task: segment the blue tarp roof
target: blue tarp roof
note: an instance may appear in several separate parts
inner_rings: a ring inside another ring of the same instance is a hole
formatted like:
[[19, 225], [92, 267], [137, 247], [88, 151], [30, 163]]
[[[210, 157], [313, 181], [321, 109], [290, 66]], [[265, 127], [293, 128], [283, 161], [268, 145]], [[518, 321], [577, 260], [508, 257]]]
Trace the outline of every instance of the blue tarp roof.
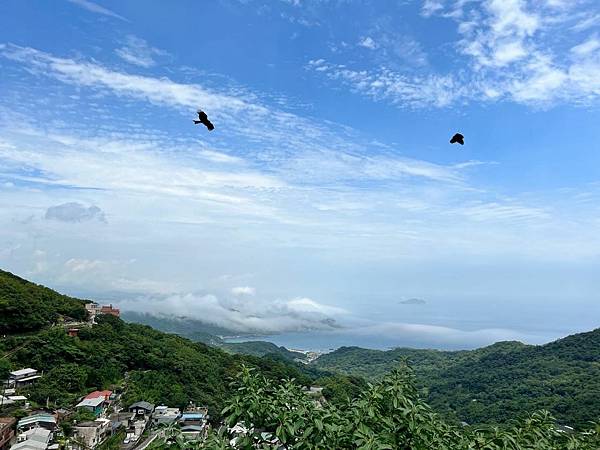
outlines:
[[204, 418], [205, 416], [204, 414], [200, 413], [183, 413], [182, 418], [184, 420], [199, 420]]

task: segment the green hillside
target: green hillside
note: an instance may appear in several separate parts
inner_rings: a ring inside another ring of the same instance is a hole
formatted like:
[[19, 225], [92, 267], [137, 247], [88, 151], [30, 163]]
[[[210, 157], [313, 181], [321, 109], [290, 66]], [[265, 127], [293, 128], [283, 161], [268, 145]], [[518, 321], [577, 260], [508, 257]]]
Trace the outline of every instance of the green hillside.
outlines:
[[398, 349], [382, 351], [346, 347], [320, 357], [312, 364], [321, 369], [362, 376], [373, 380], [378, 379], [399, 365], [405, 357], [414, 368], [420, 386], [427, 396], [429, 402], [436, 410], [451, 414], [459, 420], [469, 423], [483, 423], [506, 422], [534, 410], [547, 409], [564, 423], [581, 427], [600, 416], [600, 330], [575, 335], [541, 346], [531, 346], [516, 342], [501, 342], [478, 350], [450, 352], [432, 350]]
[[[317, 403], [292, 381], [274, 383], [251, 370], [245, 369], [239, 373], [235, 383], [235, 392], [227, 402], [224, 421], [227, 426], [209, 432], [206, 440], [201, 443], [187, 442], [177, 428], [167, 429], [165, 434], [153, 443], [149, 450], [176, 449], [280, 449], [313, 450], [321, 449], [350, 450], [586, 450], [597, 450], [600, 446], [600, 426], [591, 423], [585, 432], [564, 432], [547, 412], [539, 412], [503, 427], [473, 427], [450, 423], [434, 411], [423, 401], [414, 385], [410, 370], [402, 367], [387, 375], [378, 383], [365, 387], [354, 400], [341, 403]], [[228, 428], [238, 424], [247, 424], [247, 433], [236, 434], [229, 433]], [[235, 445], [231, 445], [233, 437]]]
[[85, 302], [56, 292], [47, 288], [27, 281], [8, 272], [0, 270], [0, 334], [20, 333], [39, 330], [50, 325], [58, 320], [60, 316], [66, 316], [78, 320], [86, 319], [87, 314], [84, 306]]
[[122, 313], [122, 318], [128, 322], [144, 324], [161, 331], [177, 334], [191, 340], [220, 348], [230, 353], [235, 353], [261, 357], [268, 355], [276, 355], [292, 361], [306, 359], [304, 354], [290, 351], [284, 347], [280, 347], [270, 342], [262, 341], [251, 341], [236, 343], [225, 342], [220, 336], [239, 334], [239, 332], [186, 317], [177, 317], [165, 315], [157, 315], [127, 311]]
[[[190, 401], [210, 406], [211, 415], [218, 417], [229, 392], [229, 380], [239, 371], [242, 364], [250, 365], [269, 378], [277, 380], [290, 377], [307, 386], [322, 378], [325, 383], [337, 383], [337, 378], [313, 368], [304, 367], [282, 359], [236, 355], [179, 336], [158, 331], [148, 326], [128, 323], [111, 316], [99, 316], [97, 325], [82, 328], [77, 337], [70, 337], [62, 326], [50, 326], [62, 313], [77, 318], [85, 318], [84, 302], [61, 295], [47, 288], [26, 281], [2, 271], [0, 282], [3, 304], [2, 322], [7, 329], [16, 332], [0, 339], [0, 369], [5, 372], [9, 369], [32, 367], [44, 372], [43, 380], [27, 388], [24, 393], [38, 406], [69, 407], [82, 395], [96, 389], [125, 386], [125, 403], [141, 400], [183, 407]], [[31, 324], [36, 323], [37, 332]]]
[[227, 351], [234, 353], [257, 356], [276, 355], [292, 361], [297, 360], [305, 360], [305, 355], [301, 353], [288, 350], [288, 349], [282, 346], [278, 346], [270, 342], [262, 341], [246, 341], [248, 342], [232, 343], [223, 343], [221, 347]]
[[234, 335], [235, 331], [222, 327], [187, 317], [178, 317], [173, 315], [140, 313], [133, 311], [123, 311], [121, 317], [124, 321], [134, 323], [144, 324], [161, 331], [177, 334], [192, 340], [212, 345], [223, 343], [219, 336]]
[[[11, 301], [18, 306], [20, 294], [33, 311], [43, 307], [47, 322], [40, 321], [39, 330], [20, 333], [21, 329], [8, 322], [14, 332], [0, 340], [0, 371], [32, 366], [45, 374], [40, 380], [23, 391], [36, 407], [71, 407], [83, 395], [91, 390], [108, 388], [123, 390], [123, 404], [141, 400], [183, 407], [190, 401], [208, 405], [213, 418], [219, 420], [225, 406], [227, 421], [249, 420], [249, 414], [261, 421], [264, 427], [289, 443], [302, 437], [293, 448], [494, 448], [593, 449], [597, 442], [597, 434], [594, 430], [585, 435], [563, 436], [556, 432], [556, 422], [545, 413], [529, 415], [543, 408], [550, 409], [560, 422], [589, 430], [588, 420], [598, 420], [600, 367], [595, 355], [600, 343], [600, 331], [575, 335], [544, 346], [528, 346], [513, 342], [503, 342], [476, 351], [447, 352], [399, 349], [387, 353], [347, 347], [319, 358], [315, 365], [294, 364], [281, 355], [274, 354], [263, 358], [234, 354], [139, 324], [130, 324], [111, 316], [99, 316], [97, 325], [82, 328], [77, 337], [69, 337], [62, 326], [52, 326], [52, 320], [64, 313], [66, 304], [82, 312], [82, 303], [3, 272], [0, 282], [2, 292], [13, 292]], [[414, 381], [406, 370], [396, 371], [392, 377], [380, 375], [387, 369], [400, 366], [403, 358], [411, 360], [416, 370], [416, 385], [429, 401], [424, 403], [413, 389]], [[501, 428], [474, 429], [457, 427], [443, 418], [449, 414], [471, 423], [513, 422]], [[384, 383], [368, 387], [362, 378], [323, 372], [324, 366], [352, 374], [368, 372], [368, 367], [374, 367], [374, 377], [384, 379]], [[316, 407], [300, 387], [321, 384], [327, 403]], [[229, 380], [242, 375], [242, 384], [231, 385]], [[20, 290], [12, 290], [12, 283], [18, 283]], [[511, 442], [531, 442], [526, 444], [505, 445]], [[401, 447], [393, 446], [404, 441], [409, 443]], [[253, 370], [250, 378], [244, 366]], [[20, 413], [5, 409], [2, 413]], [[537, 439], [546, 444], [537, 447]], [[410, 442], [423, 442], [415, 447]], [[281, 382], [293, 378], [294, 382]]]

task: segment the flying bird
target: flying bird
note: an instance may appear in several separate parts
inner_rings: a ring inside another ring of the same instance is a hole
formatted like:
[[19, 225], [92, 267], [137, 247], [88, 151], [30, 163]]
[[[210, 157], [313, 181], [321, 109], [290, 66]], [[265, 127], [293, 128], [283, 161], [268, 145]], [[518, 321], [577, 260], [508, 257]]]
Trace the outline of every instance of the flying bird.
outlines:
[[464, 145], [464, 137], [462, 134], [458, 133], [457, 133], [451, 138], [450, 142], [451, 144], [458, 143], [461, 145]]
[[194, 124], [201, 124], [205, 125], [208, 130], [211, 131], [214, 129], [214, 125], [212, 124], [208, 118], [206, 113], [202, 110], [198, 110], [197, 112], [199, 119], [200, 120], [193, 120]]

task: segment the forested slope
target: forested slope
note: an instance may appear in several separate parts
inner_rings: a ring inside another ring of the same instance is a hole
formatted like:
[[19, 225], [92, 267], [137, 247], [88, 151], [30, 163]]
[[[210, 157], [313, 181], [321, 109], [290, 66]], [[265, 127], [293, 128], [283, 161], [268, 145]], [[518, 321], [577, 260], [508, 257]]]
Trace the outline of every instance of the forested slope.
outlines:
[[32, 283], [0, 269], [0, 334], [36, 331], [57, 321], [60, 316], [66, 316], [78, 320], [86, 319], [87, 314], [84, 306], [85, 302], [56, 292], [48, 288]]
[[44, 372], [43, 380], [29, 387], [25, 393], [35, 404], [56, 407], [69, 407], [84, 394], [93, 390], [120, 386], [125, 389], [124, 404], [140, 400], [183, 407], [191, 401], [209, 406], [212, 415], [218, 417], [229, 391], [229, 382], [243, 364], [257, 368], [261, 374], [271, 379], [294, 378], [301, 384], [308, 385], [321, 379], [326, 387], [330, 384], [345, 386], [346, 390], [330, 389], [331, 394], [345, 395], [357, 390], [353, 383], [343, 383], [346, 377], [332, 376], [317, 369], [295, 364], [282, 358], [262, 358], [234, 354], [172, 334], [161, 332], [144, 325], [126, 323], [112, 316], [98, 316], [96, 325], [81, 328], [77, 337], [70, 337], [62, 326], [50, 326], [62, 314], [77, 318], [85, 318], [84, 302], [57, 293], [49, 289], [26, 281], [3, 271], [0, 275], [0, 290], [2, 297], [2, 321], [5, 327], [14, 333], [0, 339], [0, 356], [8, 355], [2, 359], [2, 371], [31, 367]]
[[542, 346], [531, 346], [516, 342], [502, 342], [483, 348], [470, 351], [446, 352], [431, 350], [400, 349], [381, 351], [356, 348], [342, 348], [318, 358], [314, 363], [317, 368], [376, 379], [390, 371], [406, 358], [414, 368], [418, 381], [432, 407], [437, 410], [455, 415], [457, 419], [472, 423], [484, 423], [505, 422], [534, 410], [546, 409], [553, 413], [561, 422], [582, 427], [590, 420], [597, 420], [600, 415], [600, 329], [591, 332], [574, 335]]

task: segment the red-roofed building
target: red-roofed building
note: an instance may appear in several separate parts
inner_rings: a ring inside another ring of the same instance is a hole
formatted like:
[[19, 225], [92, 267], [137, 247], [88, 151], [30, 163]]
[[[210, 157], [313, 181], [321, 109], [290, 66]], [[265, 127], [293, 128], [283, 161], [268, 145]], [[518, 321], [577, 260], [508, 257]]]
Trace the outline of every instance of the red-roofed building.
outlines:
[[93, 399], [101, 397], [106, 401], [108, 401], [109, 400], [111, 395], [112, 395], [112, 391], [108, 390], [103, 390], [105, 391], [95, 391], [87, 395], [84, 399]]
[[120, 317], [120, 311], [118, 308], [114, 308], [112, 304], [100, 306], [98, 303], [91, 302], [93, 303], [86, 303], [85, 307], [89, 314], [89, 320], [91, 323], [95, 323], [95, 319], [97, 315], [106, 314], [112, 315], [116, 317]]
[[120, 315], [120, 310], [117, 308], [113, 308], [112, 304], [111, 304], [106, 306], [106, 305], [101, 307], [100, 309], [100, 313], [103, 314], [109, 314], [119, 318]]

